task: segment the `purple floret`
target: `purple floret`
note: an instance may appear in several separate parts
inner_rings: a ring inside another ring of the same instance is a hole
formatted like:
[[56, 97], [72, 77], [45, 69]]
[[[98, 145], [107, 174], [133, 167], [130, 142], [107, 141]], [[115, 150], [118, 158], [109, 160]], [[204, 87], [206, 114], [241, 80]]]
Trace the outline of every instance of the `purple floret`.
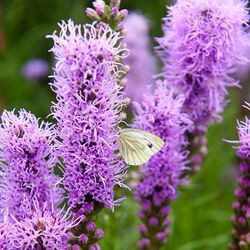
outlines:
[[146, 95], [141, 105], [137, 104], [135, 110], [134, 127], [148, 131], [160, 137], [165, 143], [164, 147], [143, 166], [141, 167], [143, 174], [142, 179], [135, 191], [135, 200], [140, 204], [141, 208], [138, 214], [144, 225], [140, 228], [142, 239], [138, 242], [138, 246], [143, 249], [159, 249], [164, 243], [169, 233], [168, 227], [170, 223], [168, 216], [170, 211], [169, 204], [172, 200], [176, 198], [177, 192], [177, 186], [182, 182], [181, 175], [187, 167], [187, 152], [185, 148], [188, 142], [186, 136], [187, 131], [192, 130], [192, 122], [189, 120], [188, 115], [182, 112], [183, 103], [185, 99], [183, 95], [175, 95], [173, 90], [168, 87], [167, 81], [158, 81], [153, 95]]

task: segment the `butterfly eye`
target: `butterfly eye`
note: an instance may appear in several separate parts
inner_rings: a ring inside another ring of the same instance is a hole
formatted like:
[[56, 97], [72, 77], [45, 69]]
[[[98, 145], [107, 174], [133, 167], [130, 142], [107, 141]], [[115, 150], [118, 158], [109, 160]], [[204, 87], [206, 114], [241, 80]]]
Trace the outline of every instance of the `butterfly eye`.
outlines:
[[151, 143], [147, 145], [149, 146], [148, 147], [151, 149], [153, 146]]

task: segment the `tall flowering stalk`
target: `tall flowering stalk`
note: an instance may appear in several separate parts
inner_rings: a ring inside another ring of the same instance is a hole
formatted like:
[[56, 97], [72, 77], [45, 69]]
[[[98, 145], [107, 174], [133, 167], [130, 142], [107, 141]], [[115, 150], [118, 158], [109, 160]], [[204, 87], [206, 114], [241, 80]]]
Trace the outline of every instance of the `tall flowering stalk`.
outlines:
[[120, 112], [124, 104], [124, 96], [117, 82], [122, 65], [116, 63], [127, 55], [127, 50], [122, 47], [120, 33], [114, 31], [107, 25], [103, 23], [96, 23], [84, 25], [76, 25], [70, 20], [60, 24], [60, 35], [54, 33], [51, 37], [54, 41], [54, 46], [51, 50], [54, 54], [57, 62], [54, 71], [52, 87], [57, 97], [57, 101], [54, 105], [52, 113], [58, 122], [57, 126], [59, 139], [56, 143], [56, 155], [63, 160], [65, 166], [64, 177], [62, 182], [67, 192], [68, 204], [76, 214], [86, 214], [86, 219], [76, 230], [79, 239], [75, 242], [75, 247], [78, 245], [87, 249], [98, 249], [99, 245], [94, 243], [103, 236], [103, 232], [96, 229], [95, 225], [91, 220], [91, 216], [105, 206], [111, 209], [120, 202], [114, 200], [114, 187], [118, 185], [123, 186], [122, 182], [125, 165], [115, 153], [118, 148], [117, 141], [119, 135], [117, 126], [122, 120], [123, 116]]
[[243, 54], [244, 49], [247, 40], [245, 31], [248, 26], [247, 22], [249, 21], [248, 11], [246, 7], [247, 1], [243, 0], [230, 0], [225, 2], [224, 0], [204, 0], [200, 1], [192, 0], [180, 0], [173, 6], [169, 7], [169, 12], [166, 18], [163, 26], [164, 36], [158, 39], [159, 45], [158, 52], [164, 64], [163, 76], [167, 79], [170, 85], [174, 87], [177, 93], [183, 93], [185, 96], [185, 102], [183, 106], [183, 111], [189, 115], [195, 126], [191, 139], [192, 147], [191, 151], [194, 157], [193, 165], [199, 166], [202, 158], [202, 154], [206, 153], [206, 141], [204, 135], [209, 124], [221, 120], [220, 114], [223, 110], [227, 102], [225, 98], [227, 94], [227, 87], [235, 86], [239, 86], [237, 81], [230, 77], [229, 73], [233, 72], [233, 67], [235, 63], [245, 63], [246, 59]]
[[168, 216], [170, 211], [169, 204], [176, 197], [177, 187], [181, 183], [180, 176], [186, 168], [187, 160], [186, 161], [187, 151], [184, 149], [188, 142], [186, 138], [185, 133], [191, 128], [192, 124], [187, 115], [181, 111], [184, 101], [184, 95], [175, 95], [172, 89], [168, 89], [166, 81], [158, 81], [154, 94], [145, 96], [144, 100], [141, 105], [137, 104], [135, 108], [134, 127], [142, 129], [154, 133], [165, 141], [165, 146], [161, 151], [151, 158], [147, 164], [143, 166], [143, 177], [135, 192], [135, 199], [142, 206], [138, 214], [143, 223], [140, 227], [140, 231], [142, 236], [141, 240], [138, 242], [138, 246], [143, 249], [159, 249], [164, 243], [169, 233], [168, 226], [170, 222]]
[[[232, 241], [229, 246], [229, 249], [236, 250], [242, 250], [249, 249], [250, 245], [250, 138], [250, 119], [246, 118], [245, 121], [238, 122], [238, 128], [239, 142], [238, 140], [239, 145], [237, 148], [237, 156], [241, 158], [242, 162], [239, 166], [240, 174], [238, 181], [239, 188], [235, 190], [236, 201], [235, 199], [232, 206], [235, 214], [231, 217], [233, 224], [232, 237]], [[250, 109], [250, 105], [248, 103], [246, 108]]]
[[37, 118], [32, 114], [24, 110], [20, 110], [17, 114], [13, 111], [4, 111], [1, 117], [0, 132], [0, 154], [1, 164], [0, 195], [1, 217], [2, 221], [0, 225], [0, 249], [68, 249], [73, 233], [69, 232], [83, 219], [83, 215], [73, 219], [68, 213], [58, 212], [58, 207], [63, 200], [63, 194], [61, 189], [56, 185], [60, 179], [54, 174], [54, 167], [57, 162], [53, 152], [53, 146], [55, 138], [54, 128], [51, 124], [43, 122], [39, 123]]
[[125, 87], [125, 91], [127, 95], [131, 100], [139, 102], [144, 98], [142, 93], [146, 93], [148, 90], [147, 85], [153, 84], [153, 77], [156, 73], [156, 61], [152, 54], [150, 50], [149, 27], [149, 20], [141, 14], [137, 13], [130, 13], [124, 21], [125, 34], [124, 41], [130, 51], [130, 55], [126, 58], [125, 63], [129, 65], [130, 69], [126, 77], [127, 81]]
[[3, 210], [8, 212], [10, 221], [13, 218], [20, 220], [24, 219], [28, 216], [27, 211], [27, 206], [29, 206], [29, 201], [36, 199], [39, 207], [43, 207], [45, 203], [49, 207], [53, 206], [57, 207], [62, 200], [62, 190], [55, 186], [59, 179], [52, 173], [56, 162], [52, 152], [52, 143], [55, 137], [53, 127], [48, 123], [43, 122], [39, 125], [38, 120], [34, 115], [24, 110], [20, 110], [16, 115], [13, 111], [4, 111], [1, 117], [0, 132], [0, 156], [1, 168], [0, 191], [0, 205]]

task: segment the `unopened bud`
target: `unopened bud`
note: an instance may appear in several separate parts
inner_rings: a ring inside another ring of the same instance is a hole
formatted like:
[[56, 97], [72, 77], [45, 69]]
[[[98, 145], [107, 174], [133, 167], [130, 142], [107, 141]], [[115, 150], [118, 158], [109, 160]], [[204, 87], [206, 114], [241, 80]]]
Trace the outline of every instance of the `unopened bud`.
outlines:
[[92, 19], [94, 19], [100, 21], [101, 21], [101, 19], [95, 10], [91, 8], [87, 8], [86, 11], [87, 16]]

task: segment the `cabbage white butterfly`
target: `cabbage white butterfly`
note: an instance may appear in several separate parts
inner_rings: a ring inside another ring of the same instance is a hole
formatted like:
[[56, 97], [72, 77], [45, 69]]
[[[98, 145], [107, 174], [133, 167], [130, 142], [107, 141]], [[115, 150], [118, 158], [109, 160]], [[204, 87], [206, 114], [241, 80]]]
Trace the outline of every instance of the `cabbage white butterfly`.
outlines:
[[142, 130], [136, 129], [127, 128], [125, 129], [120, 129], [120, 136], [118, 141], [119, 145], [119, 149], [122, 156], [126, 164], [131, 165], [139, 166], [145, 163], [156, 153], [164, 146], [164, 143], [162, 139], [155, 135], [151, 133]]

